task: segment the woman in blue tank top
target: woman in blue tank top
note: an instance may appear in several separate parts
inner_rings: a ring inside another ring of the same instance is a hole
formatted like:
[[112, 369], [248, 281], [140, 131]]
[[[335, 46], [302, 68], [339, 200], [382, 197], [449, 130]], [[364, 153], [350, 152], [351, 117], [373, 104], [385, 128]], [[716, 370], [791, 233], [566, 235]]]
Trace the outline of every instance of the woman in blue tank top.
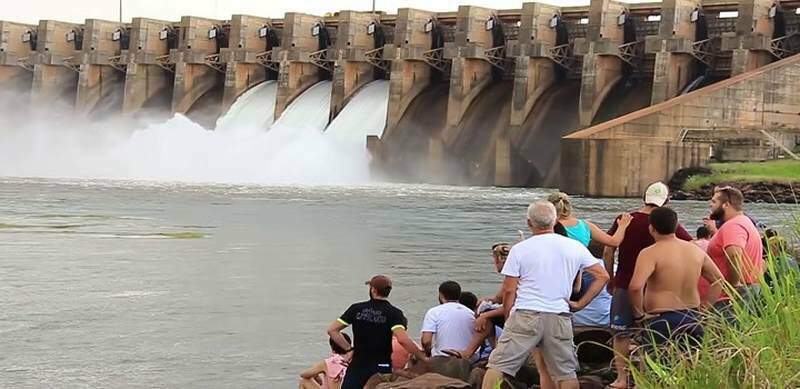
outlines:
[[[581, 243], [588, 248], [592, 240], [604, 245], [617, 247], [624, 238], [624, 234], [632, 218], [627, 213], [620, 216], [618, 230], [612, 237], [592, 223], [573, 216], [570, 198], [564, 193], [558, 192], [548, 196], [548, 201], [555, 206], [558, 217], [558, 226], [562, 226], [563, 230], [557, 229], [557, 232]], [[610, 323], [610, 308], [612, 297], [604, 287], [590, 304], [580, 311], [573, 313], [573, 326], [607, 327]], [[552, 380], [541, 356], [537, 349], [534, 353], [534, 358], [540, 374], [540, 387], [544, 389], [555, 388], [555, 384]], [[593, 278], [587, 273], [579, 272], [581, 283], [580, 294], [585, 293], [588, 285], [592, 282]]]
[[592, 240], [603, 245], [617, 248], [624, 238], [625, 231], [630, 223], [631, 217], [628, 213], [621, 215], [618, 223], [619, 227], [613, 237], [591, 222], [581, 219], [576, 218], [573, 214], [573, 209], [570, 198], [567, 194], [561, 192], [557, 192], [550, 195], [547, 200], [555, 206], [558, 216], [558, 222], [567, 230], [567, 236], [580, 242], [587, 248]]

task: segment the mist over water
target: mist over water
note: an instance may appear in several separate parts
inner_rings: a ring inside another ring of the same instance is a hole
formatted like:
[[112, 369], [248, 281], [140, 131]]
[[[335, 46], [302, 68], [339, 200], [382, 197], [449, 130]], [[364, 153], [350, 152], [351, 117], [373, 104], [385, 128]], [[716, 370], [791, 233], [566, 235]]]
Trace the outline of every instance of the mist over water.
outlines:
[[331, 81], [323, 81], [311, 87], [288, 106], [280, 118], [273, 118], [277, 84], [273, 81], [267, 81], [254, 87], [239, 98], [226, 114], [218, 119], [216, 131], [209, 131], [182, 115], [176, 115], [165, 122], [142, 125], [120, 118], [97, 121], [90, 121], [65, 114], [51, 115], [36, 112], [13, 119], [13, 112], [6, 115], [0, 127], [0, 176], [59, 178], [140, 180], [223, 183], [330, 185], [364, 184], [372, 182], [368, 166], [369, 156], [365, 148], [366, 134], [379, 134], [383, 129], [388, 98], [388, 82], [374, 81], [357, 94], [330, 127], [332, 136], [325, 132], [329, 117]]

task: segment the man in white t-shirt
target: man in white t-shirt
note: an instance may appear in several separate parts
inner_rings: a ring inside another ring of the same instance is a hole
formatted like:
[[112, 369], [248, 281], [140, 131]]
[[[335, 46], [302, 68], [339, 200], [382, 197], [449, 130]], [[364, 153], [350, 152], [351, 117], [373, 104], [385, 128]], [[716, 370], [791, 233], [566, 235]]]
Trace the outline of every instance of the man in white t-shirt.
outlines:
[[439, 305], [428, 310], [423, 321], [421, 342], [424, 349], [432, 357], [448, 355], [443, 350], [460, 350], [466, 348], [473, 336], [475, 319], [474, 312], [459, 302], [461, 294], [461, 288], [459, 284], [453, 281], [446, 281], [439, 286]]
[[[514, 246], [511, 250], [501, 273], [505, 276], [503, 287], [503, 306], [507, 318], [504, 331], [490, 357], [482, 388], [487, 389], [495, 388], [505, 375], [514, 376], [529, 356], [534, 347], [539, 347], [552, 379], [561, 388], [579, 388], [576, 373], [578, 366], [573, 339], [571, 312], [584, 308], [595, 298], [609, 280], [609, 276], [603, 267], [582, 244], [574, 240], [555, 234], [553, 230], [556, 220], [556, 210], [550, 202], [541, 201], [530, 205], [527, 214], [527, 223], [533, 233], [532, 237]], [[581, 269], [593, 276], [594, 280], [578, 302], [569, 301], [574, 279]]]

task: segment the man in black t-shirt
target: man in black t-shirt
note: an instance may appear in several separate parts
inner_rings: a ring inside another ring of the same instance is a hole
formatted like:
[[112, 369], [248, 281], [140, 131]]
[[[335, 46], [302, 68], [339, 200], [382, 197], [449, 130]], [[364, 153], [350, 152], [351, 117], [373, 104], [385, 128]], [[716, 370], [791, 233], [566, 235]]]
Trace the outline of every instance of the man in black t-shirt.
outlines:
[[348, 367], [341, 388], [346, 389], [362, 389], [365, 383], [376, 373], [387, 374], [392, 372], [391, 358], [392, 350], [392, 336], [397, 337], [398, 342], [410, 353], [423, 361], [428, 360], [423, 350], [419, 349], [407, 335], [405, 326], [406, 320], [402, 311], [389, 303], [387, 299], [392, 287], [391, 281], [387, 276], [377, 275], [367, 282], [369, 286], [370, 300], [351, 305], [339, 318], [331, 324], [327, 333], [341, 348], [350, 349], [349, 343], [343, 338], [341, 331], [348, 326], [353, 325], [353, 356]]

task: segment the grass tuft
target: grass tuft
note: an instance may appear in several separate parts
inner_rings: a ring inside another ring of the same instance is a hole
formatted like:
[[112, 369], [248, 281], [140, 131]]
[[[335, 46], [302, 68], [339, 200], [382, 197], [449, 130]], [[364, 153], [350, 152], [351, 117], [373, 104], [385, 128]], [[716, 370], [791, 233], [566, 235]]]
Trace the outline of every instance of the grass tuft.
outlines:
[[709, 166], [713, 172], [709, 175], [697, 175], [689, 177], [684, 187], [685, 190], [694, 191], [698, 190], [705, 185], [711, 184], [724, 183], [772, 182], [777, 183], [793, 183], [800, 182], [800, 161], [792, 160], [778, 160], [774, 161], [745, 163], [716, 163]]

